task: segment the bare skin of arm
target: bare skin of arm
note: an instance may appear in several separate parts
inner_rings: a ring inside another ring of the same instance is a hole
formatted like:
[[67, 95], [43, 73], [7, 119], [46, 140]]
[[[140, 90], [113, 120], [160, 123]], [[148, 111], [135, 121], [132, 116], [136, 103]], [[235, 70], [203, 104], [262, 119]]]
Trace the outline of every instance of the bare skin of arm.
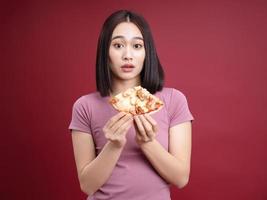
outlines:
[[141, 116], [135, 116], [134, 119], [136, 124], [136, 128], [137, 132], [136, 137], [137, 142], [142, 150], [144, 154], [158, 173], [163, 178], [168, 182], [180, 188], [184, 187], [188, 183], [190, 171], [191, 149], [191, 122], [186, 122], [175, 126], [169, 129], [169, 150], [167, 151], [155, 138], [157, 130], [157, 123], [151, 116], [147, 115]]
[[107, 180], [110, 176], [120, 156], [126, 142], [126, 135], [128, 131], [132, 124], [133, 119], [131, 115], [127, 115], [124, 113], [119, 113], [110, 119], [106, 124], [103, 129], [105, 136], [108, 140], [101, 151], [97, 157], [95, 151], [95, 147], [92, 136], [91, 134], [73, 130], [72, 134], [72, 138], [74, 154], [78, 176], [80, 184], [81, 190], [88, 195], [91, 195], [97, 191]]

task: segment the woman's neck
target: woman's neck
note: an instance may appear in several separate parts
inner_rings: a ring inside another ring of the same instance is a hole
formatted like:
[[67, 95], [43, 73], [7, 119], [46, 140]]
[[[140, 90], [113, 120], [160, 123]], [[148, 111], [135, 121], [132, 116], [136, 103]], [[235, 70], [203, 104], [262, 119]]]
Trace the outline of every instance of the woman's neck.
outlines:
[[124, 91], [128, 89], [129, 88], [134, 87], [140, 85], [141, 85], [141, 81], [139, 77], [138, 79], [126, 80], [119, 80], [113, 79], [112, 90], [112, 91], [111, 95], [113, 96], [119, 94], [119, 93]]

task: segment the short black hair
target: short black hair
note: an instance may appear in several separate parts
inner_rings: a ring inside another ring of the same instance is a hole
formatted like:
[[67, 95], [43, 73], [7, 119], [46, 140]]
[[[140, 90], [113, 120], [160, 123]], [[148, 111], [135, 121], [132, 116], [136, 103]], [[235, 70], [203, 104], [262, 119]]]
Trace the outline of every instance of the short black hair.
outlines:
[[144, 39], [144, 43], [146, 54], [143, 68], [141, 72], [141, 86], [145, 88], [153, 94], [158, 91], [162, 90], [164, 83], [164, 72], [159, 60], [154, 43], [151, 31], [149, 26], [145, 19], [140, 15], [131, 11], [125, 10], [120, 10], [111, 14], [105, 21], [102, 28], [98, 41], [97, 53], [96, 60], [96, 83], [97, 89], [100, 93], [102, 97], [108, 96], [111, 91], [112, 93], [112, 74], [108, 64], [109, 60], [109, 47], [111, 42], [111, 38], [113, 31], [118, 24], [129, 21], [135, 24], [140, 30]]

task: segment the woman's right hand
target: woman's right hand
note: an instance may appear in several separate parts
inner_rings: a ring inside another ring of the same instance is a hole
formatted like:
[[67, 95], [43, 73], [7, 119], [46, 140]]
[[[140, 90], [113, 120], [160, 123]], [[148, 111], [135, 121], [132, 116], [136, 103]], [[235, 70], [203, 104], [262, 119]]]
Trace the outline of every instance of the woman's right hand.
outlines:
[[120, 112], [114, 116], [107, 122], [103, 128], [103, 132], [104, 132], [106, 138], [113, 143], [116, 147], [120, 148], [124, 146], [126, 143], [126, 135], [133, 123], [133, 118], [131, 114], [123, 113], [125, 112]]

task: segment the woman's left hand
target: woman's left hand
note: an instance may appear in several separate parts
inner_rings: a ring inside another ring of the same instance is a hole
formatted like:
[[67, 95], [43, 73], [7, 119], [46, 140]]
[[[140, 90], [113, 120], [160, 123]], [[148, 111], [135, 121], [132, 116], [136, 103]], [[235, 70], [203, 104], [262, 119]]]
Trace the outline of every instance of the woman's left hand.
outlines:
[[144, 144], [144, 143], [152, 141], [155, 139], [157, 132], [157, 123], [152, 117], [147, 114], [143, 114], [145, 115], [138, 115], [134, 116], [135, 125], [136, 133], [136, 142], [140, 145]]

